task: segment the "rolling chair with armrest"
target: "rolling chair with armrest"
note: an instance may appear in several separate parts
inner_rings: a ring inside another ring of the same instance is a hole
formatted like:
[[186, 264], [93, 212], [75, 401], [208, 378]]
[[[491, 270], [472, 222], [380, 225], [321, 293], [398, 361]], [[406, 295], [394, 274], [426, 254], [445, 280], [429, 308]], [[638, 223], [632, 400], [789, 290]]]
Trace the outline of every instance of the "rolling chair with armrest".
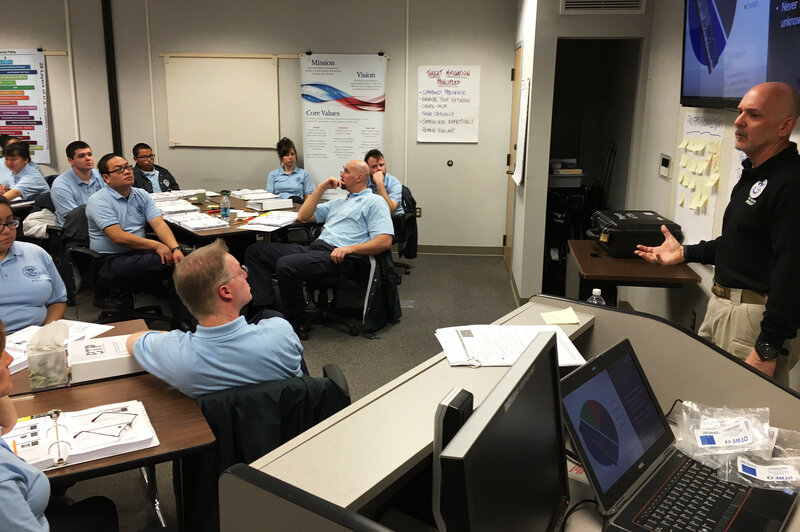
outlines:
[[323, 379], [306, 376], [278, 380], [234, 388], [202, 396], [196, 400], [217, 440], [214, 449], [175, 463], [174, 474], [175, 481], [183, 484], [184, 501], [178, 501], [187, 517], [186, 530], [218, 530], [218, 479], [221, 473], [234, 464], [252, 462], [349, 405], [350, 395], [348, 384], [340, 368], [333, 363], [323, 367]]
[[[417, 204], [409, 188], [404, 185], [402, 188], [402, 198], [401, 200], [404, 211], [401, 215], [392, 216], [395, 234], [392, 243], [397, 245], [397, 251], [400, 258], [414, 259], [417, 255], [418, 229], [417, 231], [416, 212]], [[410, 274], [411, 266], [407, 262], [395, 261], [395, 266], [402, 267], [406, 275]]]
[[[309, 299], [317, 308], [307, 311], [311, 318], [311, 323], [324, 323], [332, 321], [345, 325], [351, 335], [356, 336], [362, 327], [367, 336], [371, 337], [391, 320], [399, 319], [401, 315], [397, 287], [399, 280], [393, 267], [391, 250], [387, 250], [375, 256], [352, 254], [347, 256], [343, 262], [337, 266], [338, 276], [317, 279], [306, 282], [306, 290]], [[308, 339], [308, 328], [304, 326], [296, 332], [302, 340]], [[352, 308], [360, 309], [360, 316], [353, 317]]]

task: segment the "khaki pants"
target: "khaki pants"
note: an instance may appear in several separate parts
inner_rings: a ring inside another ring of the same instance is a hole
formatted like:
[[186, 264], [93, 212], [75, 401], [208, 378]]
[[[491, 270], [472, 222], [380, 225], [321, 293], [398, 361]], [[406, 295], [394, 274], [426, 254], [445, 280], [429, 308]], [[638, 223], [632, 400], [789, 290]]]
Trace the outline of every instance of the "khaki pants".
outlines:
[[[697, 334], [710, 341], [717, 346], [744, 361], [753, 349], [756, 340], [759, 334], [765, 306], [757, 304], [740, 303], [741, 290], [731, 289], [731, 300], [725, 299], [712, 294], [709, 301], [705, 317]], [[796, 337], [790, 340], [785, 341], [783, 346], [789, 350], [789, 356], [778, 356], [774, 378], [782, 384], [789, 387], [789, 372], [795, 365], [800, 357], [800, 339]]]

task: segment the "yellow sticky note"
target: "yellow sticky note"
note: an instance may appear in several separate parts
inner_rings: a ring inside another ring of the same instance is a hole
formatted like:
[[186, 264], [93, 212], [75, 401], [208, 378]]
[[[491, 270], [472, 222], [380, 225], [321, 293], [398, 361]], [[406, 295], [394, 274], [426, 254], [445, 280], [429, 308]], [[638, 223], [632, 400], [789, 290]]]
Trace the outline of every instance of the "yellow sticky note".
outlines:
[[701, 190], [701, 194], [699, 204], [698, 206], [701, 206], [706, 203], [706, 202], [709, 198], [710, 187], [703, 186]]
[[693, 210], [696, 209], [699, 198], [697, 195], [693, 195], [689, 203], [689, 204], [688, 208]]
[[690, 190], [695, 190], [696, 186], [697, 177], [693, 174], [690, 179], [689, 185], [688, 186]]
[[717, 182], [718, 181], [720, 176], [719, 172], [712, 172], [705, 184], [705, 186], [709, 187], [710, 188], [714, 186]]
[[679, 144], [678, 148], [684, 150], [682, 149], [686, 149], [687, 146], [689, 141], [690, 140], [686, 137], [684, 137], [682, 142]]
[[697, 149], [696, 151], [699, 152], [704, 151], [706, 146], [706, 141], [701, 139], [702, 140], [698, 140]]
[[579, 319], [572, 307], [570, 307], [558, 311], [546, 312], [541, 313], [542, 319], [549, 325], [572, 324], [579, 324]]
[[687, 153], [683, 153], [680, 160], [679, 164], [680, 166], [685, 168], [687, 165], [688, 159], [688, 155]]
[[682, 190], [680, 190], [678, 196], [678, 205], [681, 206], [684, 204], [685, 198], [685, 192]]

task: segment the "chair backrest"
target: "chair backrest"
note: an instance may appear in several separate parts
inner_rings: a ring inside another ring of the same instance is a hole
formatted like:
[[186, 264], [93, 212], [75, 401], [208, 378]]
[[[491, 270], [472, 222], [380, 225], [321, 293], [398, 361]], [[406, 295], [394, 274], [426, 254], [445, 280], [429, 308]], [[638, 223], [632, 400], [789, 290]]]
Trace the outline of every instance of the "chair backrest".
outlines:
[[46, 176], [45, 175], [45, 180], [50, 188], [52, 185], [54, 181], [59, 175], [60, 174], [54, 174]]
[[[398, 244], [398, 253], [400, 257], [411, 259], [417, 257], [418, 236], [418, 232], [416, 220], [416, 214], [417, 204], [409, 188], [404, 185], [402, 189], [402, 203], [404, 211], [400, 225], [402, 233], [402, 241], [395, 240]], [[395, 231], [398, 232], [398, 222], [395, 222]]]
[[265, 454], [350, 404], [350, 396], [330, 379], [304, 376], [239, 387], [199, 397], [197, 401], [217, 439], [219, 454], [218, 474], [231, 465], [240, 462], [249, 463]]

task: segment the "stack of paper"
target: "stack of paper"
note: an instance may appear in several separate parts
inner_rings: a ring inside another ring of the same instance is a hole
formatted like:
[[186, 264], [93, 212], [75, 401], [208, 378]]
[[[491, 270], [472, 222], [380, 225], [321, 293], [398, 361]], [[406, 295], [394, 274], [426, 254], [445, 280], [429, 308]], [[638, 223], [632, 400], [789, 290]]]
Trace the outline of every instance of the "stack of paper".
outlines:
[[162, 214], [172, 214], [190, 212], [198, 211], [201, 209], [197, 206], [193, 205], [187, 201], [178, 199], [173, 201], [166, 200], [157, 202], [157, 207], [161, 210]]
[[228, 221], [199, 212], [190, 212], [165, 216], [165, 219], [170, 222], [181, 226], [193, 231], [213, 229], [221, 228], [230, 226]]
[[263, 199], [252, 199], [247, 202], [247, 208], [259, 211], [266, 211], [276, 209], [291, 209], [293, 206], [293, 201], [290, 199], [286, 199], [278, 197], [277, 198]]
[[466, 365], [473, 367], [488, 366], [512, 366], [539, 332], [556, 332], [559, 366], [581, 366], [585, 360], [559, 326], [470, 325], [437, 329], [435, 333], [451, 365], [455, 366]]
[[289, 211], [275, 211], [263, 214], [251, 220], [246, 224], [242, 226], [242, 228], [256, 231], [269, 232], [296, 222], [296, 213]]
[[[28, 367], [27, 352], [28, 345], [33, 335], [42, 327], [38, 326], [30, 326], [7, 336], [6, 343], [6, 348], [13, 357], [14, 361], [9, 368], [11, 375]], [[74, 341], [93, 338], [107, 331], [113, 329], [113, 326], [90, 323], [62, 319], [57, 321], [67, 324], [69, 328], [69, 335], [65, 341], [65, 346]]]
[[180, 199], [180, 197], [177, 193], [171, 192], [161, 192], [157, 193], [151, 193], [150, 196], [155, 202], [170, 201], [174, 201]]
[[18, 422], [15, 428], [3, 437], [9, 447], [29, 464], [42, 470], [47, 470], [57, 466], [72, 465], [156, 446], [159, 442], [143, 405], [140, 401], [125, 402], [100, 406], [76, 412], [64, 412], [56, 410]]
[[207, 197], [212, 197], [221, 195], [217, 192], [212, 191], [208, 191], [204, 189], [190, 189], [186, 190], [177, 190], [172, 193], [177, 194], [180, 198], [184, 198], [188, 197], [195, 196], [200, 193], [205, 193]]
[[144, 371], [133, 356], [128, 353], [126, 346], [126, 342], [130, 335], [123, 335], [96, 339], [75, 341], [68, 344], [68, 361], [70, 369], [72, 383], [78, 383], [141, 372]]
[[231, 192], [231, 197], [237, 198], [245, 200], [267, 199], [271, 199], [280, 198], [280, 196], [269, 192], [263, 189], [242, 189]]

